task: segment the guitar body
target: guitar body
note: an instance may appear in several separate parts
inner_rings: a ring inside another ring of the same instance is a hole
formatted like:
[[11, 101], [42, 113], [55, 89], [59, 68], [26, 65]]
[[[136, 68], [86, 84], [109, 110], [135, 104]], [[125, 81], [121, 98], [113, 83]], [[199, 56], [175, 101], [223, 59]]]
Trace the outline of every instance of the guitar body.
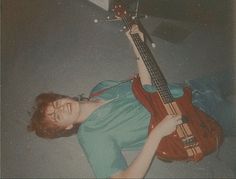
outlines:
[[137, 57], [143, 61], [148, 71], [152, 81], [152, 83], [158, 91], [153, 93], [146, 92], [143, 88], [139, 77], [134, 78], [132, 86], [133, 92], [136, 97], [151, 114], [149, 129], [149, 132], [168, 115], [179, 115], [183, 117], [178, 123], [176, 131], [170, 135], [167, 136], [162, 139], [157, 149], [156, 154], [158, 158], [169, 161], [176, 160], [192, 160], [197, 161], [201, 159], [206, 155], [213, 152], [218, 149], [223, 142], [223, 130], [216, 121], [196, 107], [192, 105], [192, 96], [190, 88], [184, 88], [184, 95], [180, 98], [174, 99], [168, 87], [168, 84], [164, 76], [156, 62], [154, 57], [151, 51], [143, 39], [143, 35], [140, 30], [136, 28], [139, 23], [135, 22], [135, 21], [121, 4], [117, 4], [114, 8], [115, 16], [121, 18], [125, 25], [125, 29], [128, 29], [127, 34], [136, 53]]
[[[170, 114], [170, 111], [168, 110], [168, 106], [173, 106], [178, 108], [178, 113], [183, 116], [183, 120], [184, 122], [181, 126], [177, 127], [177, 131], [172, 134], [163, 138], [160, 143], [157, 149], [156, 153], [157, 157], [163, 160], [169, 161], [176, 160], [192, 160], [197, 161], [203, 158], [204, 156], [213, 152], [223, 143], [223, 131], [219, 124], [216, 121], [196, 107], [192, 105], [192, 96], [190, 88], [184, 88], [184, 95], [176, 100], [170, 104], [164, 104], [162, 101], [158, 92], [150, 93], [144, 90], [140, 81], [139, 77], [134, 78], [132, 88], [135, 96], [144, 106], [151, 114], [151, 118], [149, 128], [149, 134], [153, 128], [164, 119], [166, 115]], [[186, 129], [191, 131], [192, 135], [194, 138], [194, 144], [189, 143], [188, 147], [186, 147], [186, 140], [183, 142], [182, 138], [188, 138], [188, 135], [184, 137], [178, 134], [178, 130], [186, 130]]]

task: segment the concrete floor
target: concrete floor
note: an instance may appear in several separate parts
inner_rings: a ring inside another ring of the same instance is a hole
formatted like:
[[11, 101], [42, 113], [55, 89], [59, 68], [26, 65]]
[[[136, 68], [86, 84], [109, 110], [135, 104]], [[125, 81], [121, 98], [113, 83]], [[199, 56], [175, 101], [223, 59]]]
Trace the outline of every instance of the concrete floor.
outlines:
[[[120, 32], [121, 24], [117, 22], [104, 22], [94, 23], [94, 19], [104, 20], [108, 13], [86, 1], [70, 0], [2, 0], [2, 6], [2, 76], [2, 92], [1, 153], [1, 176], [8, 178], [91, 178], [93, 175], [88, 163], [77, 141], [75, 136], [51, 140], [41, 139], [26, 131], [26, 126], [30, 118], [29, 114], [35, 96], [42, 92], [47, 92], [51, 91], [69, 95], [76, 96], [82, 93], [88, 94], [89, 90], [98, 82], [106, 79], [121, 80], [126, 79], [136, 72], [134, 57], [132, 50], [123, 32]], [[187, 79], [191, 79], [232, 67], [234, 57], [232, 34], [233, 24], [221, 27], [216, 27], [179, 22], [175, 22], [189, 28], [191, 33], [179, 43], [173, 43], [157, 37], [156, 29], [161, 22], [174, 22], [167, 19], [152, 17], [143, 20], [143, 24], [157, 44], [157, 48], [151, 50], [158, 59], [159, 64], [169, 82], [182, 82]], [[179, 162], [165, 163], [155, 159], [146, 178], [234, 178], [236, 173], [235, 151], [236, 151], [235, 137], [231, 136], [226, 138], [219, 152], [211, 154], [198, 163], [188, 162]], [[134, 152], [124, 152], [128, 162], [132, 161], [138, 151]]]

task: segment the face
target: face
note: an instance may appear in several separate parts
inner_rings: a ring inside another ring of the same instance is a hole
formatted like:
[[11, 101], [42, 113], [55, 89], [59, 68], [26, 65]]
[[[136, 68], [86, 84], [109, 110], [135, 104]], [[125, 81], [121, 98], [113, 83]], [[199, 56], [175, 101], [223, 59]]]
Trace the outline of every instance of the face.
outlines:
[[59, 99], [49, 104], [46, 110], [46, 115], [48, 118], [50, 120], [58, 125], [69, 129], [69, 128], [73, 127], [73, 124], [76, 123], [77, 120], [79, 116], [79, 109], [80, 111], [79, 103], [76, 101], [72, 99], [68, 98], [61, 98], [63, 99]]

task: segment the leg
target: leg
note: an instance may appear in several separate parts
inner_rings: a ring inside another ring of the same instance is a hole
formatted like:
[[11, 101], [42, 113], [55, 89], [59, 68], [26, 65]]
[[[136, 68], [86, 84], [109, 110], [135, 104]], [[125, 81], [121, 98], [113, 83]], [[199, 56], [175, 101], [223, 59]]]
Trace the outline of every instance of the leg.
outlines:
[[193, 104], [197, 106], [202, 110], [209, 114], [219, 122], [224, 129], [225, 135], [230, 136], [236, 136], [236, 113], [235, 111], [236, 107], [236, 103], [233, 99], [236, 90], [235, 85], [236, 85], [235, 76], [233, 72], [227, 71], [228, 72], [217, 73], [213, 75], [192, 80], [188, 81], [188, 85], [192, 88], [193, 92]]

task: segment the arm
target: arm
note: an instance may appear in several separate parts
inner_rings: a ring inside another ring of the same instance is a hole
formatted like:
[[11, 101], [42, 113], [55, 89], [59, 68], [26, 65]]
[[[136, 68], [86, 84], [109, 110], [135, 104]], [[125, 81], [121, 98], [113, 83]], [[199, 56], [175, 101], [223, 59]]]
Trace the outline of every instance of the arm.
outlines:
[[131, 30], [127, 31], [126, 34], [129, 40], [130, 41], [134, 51], [135, 55], [137, 58], [137, 63], [139, 74], [141, 81], [142, 85], [147, 84], [151, 84], [151, 78], [147, 69], [145, 65], [139, 52], [134, 43], [132, 37], [131, 39], [130, 33], [133, 34], [138, 33], [141, 39], [144, 41], [144, 39], [143, 35], [140, 31], [137, 25], [133, 25]]
[[143, 178], [148, 170], [149, 167], [154, 156], [156, 150], [160, 142], [163, 137], [170, 134], [175, 131], [177, 123], [177, 122], [180, 118], [180, 116], [174, 116], [168, 115], [153, 129], [147, 139], [145, 144], [143, 148], [134, 161], [129, 165], [127, 169], [119, 172], [113, 175], [111, 178]]

